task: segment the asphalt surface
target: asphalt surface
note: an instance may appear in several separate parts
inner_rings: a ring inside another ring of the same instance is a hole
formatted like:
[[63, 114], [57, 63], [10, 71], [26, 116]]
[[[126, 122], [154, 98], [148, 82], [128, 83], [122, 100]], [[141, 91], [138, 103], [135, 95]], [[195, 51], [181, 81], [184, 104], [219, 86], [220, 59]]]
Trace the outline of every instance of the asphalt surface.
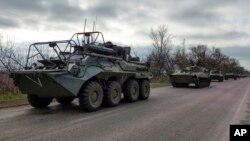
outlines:
[[82, 141], [228, 141], [229, 124], [239, 124], [245, 117], [249, 100], [250, 90], [250, 78], [246, 78], [235, 81], [231, 79], [222, 83], [213, 82], [209, 88], [195, 89], [197, 88], [176, 88], [170, 87], [156, 88], [151, 90], [151, 96], [149, 100], [132, 103], [122, 103], [118, 107], [108, 108], [103, 108], [96, 112], [91, 113], [87, 113], [80, 110], [76, 101], [73, 105], [64, 107], [55, 102], [50, 105], [50, 108], [42, 110], [34, 109], [28, 105], [17, 107], [4, 109], [0, 109], [0, 141], [14, 141], [18, 140], [33, 141], [44, 140], [48, 141], [52, 140], [69, 141], [73, 141], [77, 140]]

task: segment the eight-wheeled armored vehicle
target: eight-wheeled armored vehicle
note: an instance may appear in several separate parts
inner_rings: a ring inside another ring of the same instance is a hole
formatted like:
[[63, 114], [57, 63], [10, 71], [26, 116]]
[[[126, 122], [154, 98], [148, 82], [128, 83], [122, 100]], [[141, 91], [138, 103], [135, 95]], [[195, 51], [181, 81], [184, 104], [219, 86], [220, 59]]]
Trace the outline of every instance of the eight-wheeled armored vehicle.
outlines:
[[225, 80], [227, 80], [231, 78], [232, 79], [237, 80], [238, 76], [234, 73], [226, 73], [225, 76]]
[[224, 75], [220, 72], [222, 71], [217, 70], [214, 70], [210, 71], [210, 74], [211, 80], [217, 80], [219, 82], [223, 82], [224, 78]]
[[188, 67], [184, 68], [186, 69], [180, 70], [175, 72], [170, 75], [170, 80], [173, 87], [186, 87], [190, 85], [188, 84], [195, 84], [195, 85], [197, 88], [206, 87], [210, 86], [211, 78], [210, 80], [210, 75], [209, 71], [205, 68], [197, 66], [192, 66]]
[[27, 95], [30, 105], [36, 108], [44, 108], [48, 106], [54, 98], [61, 104], [70, 104], [75, 98], [79, 98], [79, 104], [81, 108], [87, 111], [94, 111], [104, 104], [108, 106], [115, 106], [119, 104], [123, 93], [125, 101], [134, 102], [139, 99], [144, 100], [148, 99], [150, 92], [150, 86], [149, 82], [152, 76], [149, 72], [149, 65], [139, 62], [139, 57], [131, 57], [130, 52], [131, 48], [114, 45], [112, 42], [105, 42], [102, 32], [83, 32], [81, 33], [75, 33], [70, 40], [43, 42], [34, 43], [30, 45], [24, 70], [11, 72], [10, 77], [14, 78], [14, 84], [19, 87], [22, 93]]

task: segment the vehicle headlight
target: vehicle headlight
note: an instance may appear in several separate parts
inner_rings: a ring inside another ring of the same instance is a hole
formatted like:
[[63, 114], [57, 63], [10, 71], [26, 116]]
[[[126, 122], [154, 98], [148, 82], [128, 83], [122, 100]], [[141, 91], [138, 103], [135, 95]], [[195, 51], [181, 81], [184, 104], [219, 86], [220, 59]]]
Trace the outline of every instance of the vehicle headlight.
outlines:
[[78, 65], [74, 64], [69, 64], [68, 69], [69, 72], [74, 76], [78, 76], [78, 75], [80, 72], [80, 67]]

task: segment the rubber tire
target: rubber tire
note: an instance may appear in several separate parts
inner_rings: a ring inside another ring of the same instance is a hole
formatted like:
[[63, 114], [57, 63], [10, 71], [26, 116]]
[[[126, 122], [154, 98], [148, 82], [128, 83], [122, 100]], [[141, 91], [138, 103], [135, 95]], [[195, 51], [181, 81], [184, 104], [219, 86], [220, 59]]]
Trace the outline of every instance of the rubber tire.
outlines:
[[30, 94], [28, 94], [27, 97], [27, 99], [30, 105], [35, 108], [40, 108], [38, 109], [43, 108], [49, 107], [47, 106], [51, 103], [52, 99], [53, 98], [41, 98], [36, 95]]
[[[104, 101], [107, 106], [115, 106], [119, 105], [119, 104], [121, 100], [121, 96], [122, 92], [121, 86], [118, 82], [114, 81], [110, 81], [112, 82], [108, 82], [107, 87], [105, 91], [104, 97]], [[115, 98], [113, 97], [115, 92], [117, 92], [117, 94]]]
[[150, 84], [148, 80], [143, 80], [140, 82], [140, 86], [138, 87], [140, 87], [139, 94], [139, 99], [144, 100], [148, 99], [150, 94]]
[[76, 97], [64, 97], [60, 98], [56, 98], [57, 102], [63, 105], [70, 105], [71, 103], [75, 98]]
[[[103, 91], [102, 87], [99, 83], [95, 81], [90, 81], [92, 82], [87, 83], [83, 90], [82, 91], [79, 95], [79, 102], [80, 108], [81, 108], [86, 111], [88, 112], [97, 111], [102, 104], [103, 98]], [[93, 101], [91, 101], [91, 95], [92, 97], [95, 92], [97, 95], [96, 100], [97, 100], [94, 104]]]
[[[134, 102], [138, 100], [139, 96], [139, 85], [137, 81], [133, 79], [131, 79], [129, 80], [125, 83], [123, 90], [124, 98], [127, 102]], [[133, 88], [135, 89], [135, 93], [133, 93]]]

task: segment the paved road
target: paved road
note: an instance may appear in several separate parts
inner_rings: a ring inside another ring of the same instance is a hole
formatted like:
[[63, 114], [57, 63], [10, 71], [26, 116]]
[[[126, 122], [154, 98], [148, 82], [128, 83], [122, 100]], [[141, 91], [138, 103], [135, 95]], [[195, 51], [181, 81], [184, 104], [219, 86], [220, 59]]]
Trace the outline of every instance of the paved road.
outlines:
[[217, 141], [223, 140], [228, 141], [228, 136], [229, 124], [234, 123], [239, 123], [243, 120], [246, 113], [248, 100], [250, 93], [250, 78], [246, 78], [235, 81], [231, 79], [223, 83], [212, 83], [211, 87], [202, 89], [188, 88], [177, 88], [168, 87], [152, 89], [151, 96], [148, 101], [141, 101], [134, 103], [122, 103], [120, 106], [112, 108], [104, 108], [99, 111], [92, 113], [87, 113], [80, 111], [76, 102], [73, 106], [63, 107], [54, 102], [48, 109], [40, 110], [34, 109], [29, 106], [24, 106], [0, 110], [0, 141], [17, 140], [33, 141], [42, 140], [50, 140], [71, 141], [75, 140], [84, 141], [145, 141]]

